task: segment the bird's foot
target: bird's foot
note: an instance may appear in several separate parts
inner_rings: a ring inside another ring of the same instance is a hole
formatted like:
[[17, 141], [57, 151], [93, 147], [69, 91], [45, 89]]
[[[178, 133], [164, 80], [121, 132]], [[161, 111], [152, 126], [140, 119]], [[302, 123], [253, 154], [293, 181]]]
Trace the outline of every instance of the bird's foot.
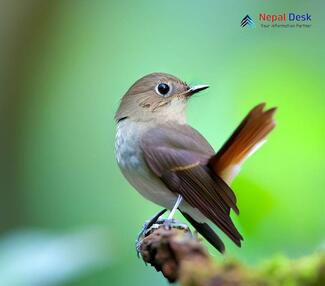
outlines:
[[145, 222], [140, 232], [137, 237], [136, 242], [136, 248], [137, 256], [140, 257], [139, 253], [139, 249], [141, 244], [142, 239], [146, 236], [147, 232], [159, 219], [167, 210], [168, 209], [164, 209], [160, 211], [157, 214], [149, 220]]
[[188, 226], [173, 218], [172, 219], [166, 218], [168, 219], [160, 218], [160, 216], [167, 210], [161, 211], [161, 214], [158, 216], [159, 213], [153, 218], [149, 221], [145, 223], [142, 229], [137, 238], [136, 243], [136, 248], [137, 256], [140, 257], [140, 250], [141, 244], [144, 238], [151, 234], [153, 231], [161, 227], [162, 226], [166, 229], [170, 229], [174, 228], [184, 230], [190, 232], [190, 230]]
[[174, 218], [169, 218], [165, 219], [161, 219], [160, 221], [160, 225], [161, 223], [165, 229], [169, 230], [175, 225], [176, 221]]
[[173, 228], [183, 230], [190, 231], [189, 227], [185, 224], [173, 218], [171, 219], [161, 219], [158, 221], [157, 222], [157, 228], [160, 227], [161, 223], [163, 225], [165, 229], [169, 229], [168, 230]]

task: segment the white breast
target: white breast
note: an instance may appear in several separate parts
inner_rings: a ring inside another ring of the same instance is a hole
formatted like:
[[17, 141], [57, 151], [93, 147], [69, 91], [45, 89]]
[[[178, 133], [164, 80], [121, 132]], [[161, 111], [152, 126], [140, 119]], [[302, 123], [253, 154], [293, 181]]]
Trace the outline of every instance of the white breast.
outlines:
[[176, 200], [176, 195], [169, 190], [162, 182], [159, 178], [154, 175], [148, 168], [144, 160], [141, 148], [140, 149], [139, 141], [143, 133], [153, 126], [148, 123], [143, 123], [133, 122], [127, 119], [118, 123], [116, 136], [115, 147], [117, 162], [123, 174], [132, 186], [143, 196], [149, 200], [168, 209], [172, 208]]

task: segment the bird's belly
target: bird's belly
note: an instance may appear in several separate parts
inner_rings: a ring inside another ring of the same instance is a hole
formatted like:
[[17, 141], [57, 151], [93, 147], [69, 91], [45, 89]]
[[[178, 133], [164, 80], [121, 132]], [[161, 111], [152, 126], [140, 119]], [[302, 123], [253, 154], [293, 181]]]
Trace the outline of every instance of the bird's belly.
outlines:
[[132, 186], [144, 197], [149, 200], [163, 207], [168, 209], [172, 209], [177, 199], [177, 195], [169, 190], [158, 177], [156, 177], [147, 170], [148, 174], [146, 171], [137, 173], [133, 171], [126, 170], [122, 170], [124, 175]]
[[[177, 195], [169, 190], [160, 179], [149, 173], [144, 176], [138, 176], [129, 172], [122, 172], [132, 186], [144, 197], [149, 200], [161, 206], [170, 210], [174, 207], [177, 199]], [[209, 222], [206, 218], [198, 209], [194, 208], [185, 201], [183, 200], [179, 207], [182, 211], [188, 214], [198, 222]]]
[[125, 129], [123, 125], [118, 129], [115, 143], [116, 155], [117, 161], [121, 171], [128, 181], [142, 196], [151, 201], [166, 208], [171, 209], [176, 201], [177, 195], [173, 193], [164, 185], [162, 181], [150, 171], [144, 160], [142, 151], [140, 147], [139, 141], [142, 131], [136, 124]]
[[[136, 176], [127, 172], [126, 173], [122, 171], [124, 175], [132, 186], [144, 197], [149, 200], [161, 206], [170, 210], [174, 207], [177, 199], [177, 194], [171, 192], [163, 183], [160, 179], [150, 175], [145, 177], [141, 176]], [[187, 202], [183, 200], [179, 207], [182, 211], [188, 214], [198, 222], [206, 222], [208, 221], [202, 213], [197, 209], [190, 206]]]

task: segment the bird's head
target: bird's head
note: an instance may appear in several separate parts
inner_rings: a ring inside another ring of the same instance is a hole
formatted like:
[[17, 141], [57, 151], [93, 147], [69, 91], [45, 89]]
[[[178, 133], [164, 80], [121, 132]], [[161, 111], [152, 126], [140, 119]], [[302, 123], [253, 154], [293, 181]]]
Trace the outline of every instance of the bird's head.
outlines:
[[197, 85], [191, 87], [184, 82], [174, 76], [164, 73], [153, 73], [143, 77], [134, 83], [123, 97], [115, 116], [116, 121], [118, 122], [126, 118], [136, 121], [152, 121], [150, 120], [163, 121], [172, 120], [184, 123], [185, 121], [185, 111], [187, 99], [196, 93], [209, 87], [206, 85]]

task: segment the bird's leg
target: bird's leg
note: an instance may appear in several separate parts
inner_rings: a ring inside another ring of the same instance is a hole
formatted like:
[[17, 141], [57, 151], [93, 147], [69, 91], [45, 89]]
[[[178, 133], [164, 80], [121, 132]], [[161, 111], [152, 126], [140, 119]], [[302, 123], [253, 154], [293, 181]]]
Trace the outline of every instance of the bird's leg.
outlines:
[[[183, 199], [181, 195], [178, 195], [176, 202], [169, 215], [167, 219], [160, 219], [160, 218], [167, 210], [168, 209], [164, 209], [160, 211], [152, 218], [144, 224], [140, 232], [137, 237], [136, 242], [136, 249], [138, 257], [139, 257], [139, 248], [141, 244], [142, 239], [146, 236], [147, 232], [154, 224], [161, 225], [163, 224], [167, 229], [171, 228], [171, 224], [175, 223], [176, 226], [176, 223], [173, 218], [175, 214], [175, 213]], [[177, 223], [177, 227], [184, 229], [187, 229], [187, 226], [179, 223]]]
[[183, 197], [180, 195], [178, 195], [178, 197], [174, 206], [169, 215], [167, 219], [170, 220], [172, 220], [175, 214], [175, 213], [179, 206], [182, 201]]
[[160, 211], [159, 211], [156, 215], [149, 220], [150, 221], [145, 222], [140, 232], [137, 237], [136, 242], [136, 247], [137, 255], [139, 258], [139, 249], [140, 243], [142, 239], [145, 235], [148, 229], [150, 229], [151, 226], [156, 223], [159, 219], [167, 210], [168, 209], [164, 209]]
[[173, 216], [174, 218], [175, 213], [179, 206], [182, 201], [183, 197], [180, 195], [178, 195], [176, 202], [168, 217], [164, 222], [166, 228], [170, 228], [170, 225], [174, 220]]

